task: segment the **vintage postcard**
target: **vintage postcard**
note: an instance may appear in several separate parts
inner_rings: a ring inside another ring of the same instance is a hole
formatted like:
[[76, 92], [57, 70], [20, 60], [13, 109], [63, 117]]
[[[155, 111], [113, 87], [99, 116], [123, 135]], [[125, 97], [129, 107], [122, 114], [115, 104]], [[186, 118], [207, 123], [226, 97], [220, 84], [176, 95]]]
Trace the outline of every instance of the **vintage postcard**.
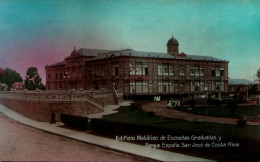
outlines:
[[260, 160], [260, 29], [260, 0], [96, 0], [0, 0], [0, 160], [7, 161], [147, 161], [185, 161]]

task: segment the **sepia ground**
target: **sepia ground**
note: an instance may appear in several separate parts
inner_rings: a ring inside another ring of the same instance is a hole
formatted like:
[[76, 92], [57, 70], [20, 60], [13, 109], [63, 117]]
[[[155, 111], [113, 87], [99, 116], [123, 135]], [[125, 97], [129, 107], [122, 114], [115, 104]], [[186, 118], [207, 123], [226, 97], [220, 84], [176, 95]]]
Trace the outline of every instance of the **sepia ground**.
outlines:
[[4, 160], [13, 161], [18, 160], [29, 161], [35, 161], [33, 160], [42, 161], [59, 161], [110, 161], [139, 161], [144, 159], [138, 157], [127, 155], [120, 153], [104, 149], [90, 145], [71, 140], [61, 137], [49, 134], [26, 126], [4, 117], [0, 115], [0, 161]]
[[[145, 111], [151, 111], [155, 112], [156, 115], [173, 118], [178, 119], [183, 119], [189, 121], [200, 121], [211, 122], [227, 124], [236, 124], [236, 123], [238, 119], [236, 118], [232, 118], [216, 117], [212, 116], [202, 115], [193, 114], [181, 111], [174, 109], [170, 109], [166, 107], [166, 101], [163, 101], [159, 102], [150, 102], [143, 105], [142, 104], [142, 109]], [[260, 122], [256, 122], [248, 121], [248, 124], [253, 125], [260, 125]]]

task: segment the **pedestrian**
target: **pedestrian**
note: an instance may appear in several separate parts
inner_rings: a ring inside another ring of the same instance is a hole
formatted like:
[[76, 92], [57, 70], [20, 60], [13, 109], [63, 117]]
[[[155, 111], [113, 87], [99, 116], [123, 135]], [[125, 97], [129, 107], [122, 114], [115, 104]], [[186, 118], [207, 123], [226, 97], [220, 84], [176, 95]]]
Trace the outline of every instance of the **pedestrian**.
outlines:
[[259, 105], [259, 97], [257, 97], [257, 105]]
[[56, 116], [54, 112], [52, 112], [51, 117], [50, 125], [51, 124], [55, 124], [56, 122], [56, 118], [55, 120]]

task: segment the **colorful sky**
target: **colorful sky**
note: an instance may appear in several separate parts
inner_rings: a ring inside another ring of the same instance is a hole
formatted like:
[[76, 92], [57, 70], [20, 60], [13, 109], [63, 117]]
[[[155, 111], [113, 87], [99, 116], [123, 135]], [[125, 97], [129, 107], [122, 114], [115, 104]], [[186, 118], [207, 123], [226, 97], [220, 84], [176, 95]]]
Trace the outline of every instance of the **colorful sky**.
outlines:
[[117, 49], [130, 48], [141, 51], [166, 52], [166, 44], [168, 40], [173, 34], [180, 44], [180, 52], [184, 52], [188, 54], [212, 56], [230, 61], [229, 66], [229, 78], [241, 78], [253, 80], [254, 75], [260, 66], [260, 0], [142, 0], [0, 0], [0, 67], [4, 68], [8, 67], [13, 69], [20, 73], [24, 78], [27, 68], [33, 66], [37, 67], [45, 83], [45, 65], [55, 63], [62, 60], [71, 53], [75, 45], [78, 48]]

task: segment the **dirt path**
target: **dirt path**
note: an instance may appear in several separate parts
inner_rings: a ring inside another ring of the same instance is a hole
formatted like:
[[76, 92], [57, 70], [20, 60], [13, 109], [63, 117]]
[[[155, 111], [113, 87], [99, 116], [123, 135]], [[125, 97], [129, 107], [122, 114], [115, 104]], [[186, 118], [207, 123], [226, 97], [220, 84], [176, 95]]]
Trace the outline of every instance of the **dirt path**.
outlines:
[[94, 146], [82, 143], [46, 133], [26, 126], [4, 117], [0, 115], [0, 161], [4, 160], [11, 161], [23, 160], [24, 161], [140, 161], [145, 160], [138, 157], [127, 155], [120, 153], [108, 150]]
[[[183, 119], [189, 121], [199, 121], [212, 122], [219, 123], [232, 124], [236, 124], [236, 123], [238, 119], [236, 118], [229, 118], [217, 117], [201, 115], [193, 114], [181, 111], [174, 109], [170, 109], [166, 108], [166, 101], [162, 101], [158, 102], [150, 102], [143, 105], [142, 108], [145, 111], [153, 111], [158, 115], [172, 118], [179, 119]], [[248, 124], [253, 125], [260, 125], [260, 122], [252, 122], [248, 121]]]

